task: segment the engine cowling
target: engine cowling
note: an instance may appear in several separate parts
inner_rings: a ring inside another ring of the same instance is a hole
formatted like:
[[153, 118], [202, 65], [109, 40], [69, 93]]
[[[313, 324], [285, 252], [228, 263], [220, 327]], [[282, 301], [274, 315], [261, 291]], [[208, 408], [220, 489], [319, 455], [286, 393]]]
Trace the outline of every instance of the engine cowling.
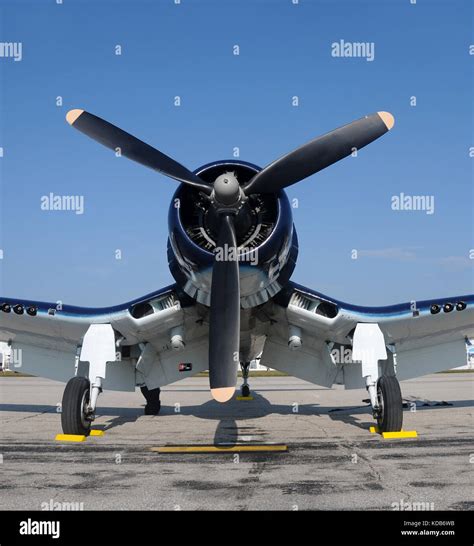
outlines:
[[[279, 292], [288, 281], [295, 267], [298, 250], [297, 237], [293, 224], [290, 204], [284, 190], [276, 194], [254, 194], [249, 196], [235, 217], [235, 222], [238, 252], [241, 298], [241, 307], [246, 308], [260, 305]], [[174, 195], [169, 210], [168, 262], [171, 272], [176, 281], [190, 297], [205, 305], [210, 306], [210, 294], [214, 256], [218, 259], [233, 259], [226, 254], [230, 249], [216, 249], [216, 211], [197, 189], [181, 184]], [[227, 172], [234, 173], [241, 186], [251, 179], [260, 169], [249, 163], [237, 161], [221, 161], [205, 165], [194, 172], [211, 186], [217, 177]]]

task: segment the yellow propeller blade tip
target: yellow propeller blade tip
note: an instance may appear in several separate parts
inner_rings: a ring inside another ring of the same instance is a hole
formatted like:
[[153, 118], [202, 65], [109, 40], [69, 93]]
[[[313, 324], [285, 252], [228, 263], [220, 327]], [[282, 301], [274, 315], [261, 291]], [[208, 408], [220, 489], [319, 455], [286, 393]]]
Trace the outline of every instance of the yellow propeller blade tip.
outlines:
[[391, 113], [383, 111], [379, 112], [377, 112], [380, 117], [386, 126], [389, 131], [393, 128], [395, 121], [394, 117]]
[[216, 401], [221, 402], [221, 403], [226, 402], [231, 399], [235, 391], [235, 387], [226, 387], [222, 388], [217, 388], [211, 389], [211, 393], [213, 397]]
[[66, 115], [66, 119], [69, 124], [72, 126], [77, 119], [84, 111], [85, 110], [77, 109], [73, 109], [69, 111], [68, 111]]

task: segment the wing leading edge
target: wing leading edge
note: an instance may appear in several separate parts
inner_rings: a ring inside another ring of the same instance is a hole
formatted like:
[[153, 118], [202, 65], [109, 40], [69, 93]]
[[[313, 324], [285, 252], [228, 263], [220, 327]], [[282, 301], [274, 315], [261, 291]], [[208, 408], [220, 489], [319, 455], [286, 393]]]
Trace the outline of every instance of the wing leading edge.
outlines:
[[[307, 380], [329, 387], [335, 383], [344, 383], [347, 388], [360, 388], [364, 386], [360, 373], [360, 364], [351, 360], [351, 353], [354, 330], [358, 323], [377, 323], [382, 331], [386, 345], [389, 349], [387, 361], [380, 363], [396, 371], [398, 379], [406, 379], [463, 365], [466, 361], [466, 339], [474, 337], [474, 294], [410, 302], [382, 307], [369, 307], [350, 304], [329, 297], [295, 283], [290, 283], [274, 298], [275, 308], [275, 320], [269, 330], [262, 358], [262, 364], [286, 371]], [[288, 330], [295, 327], [301, 329], [303, 344], [301, 349], [290, 351]]]
[[[64, 305], [60, 302], [55, 303], [11, 298], [0, 298], [0, 341], [9, 343], [13, 352], [13, 364], [12, 369], [61, 381], [66, 381], [75, 374], [76, 356], [86, 333], [92, 324], [110, 324], [115, 332], [117, 347], [137, 347], [141, 344], [151, 343], [155, 348], [155, 359], [159, 351], [169, 350], [170, 330], [184, 323], [193, 303], [173, 284], [160, 290], [123, 304], [111, 307], [93, 308]], [[135, 366], [140, 353], [135, 355], [127, 349], [121, 352], [126, 356], [111, 367], [112, 373], [107, 379], [107, 388], [122, 390], [133, 390], [135, 386]]]

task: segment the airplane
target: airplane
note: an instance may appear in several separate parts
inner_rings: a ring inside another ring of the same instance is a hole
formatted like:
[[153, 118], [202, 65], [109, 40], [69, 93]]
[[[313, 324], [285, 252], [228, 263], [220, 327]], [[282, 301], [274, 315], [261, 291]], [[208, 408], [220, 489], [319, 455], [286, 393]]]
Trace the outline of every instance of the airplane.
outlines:
[[220, 403], [231, 400], [236, 390], [239, 363], [243, 372], [242, 396], [249, 397], [249, 363], [259, 355], [261, 364], [324, 387], [342, 384], [347, 389], [367, 388], [373, 415], [381, 432], [402, 431], [403, 405], [399, 381], [450, 368], [466, 359], [466, 339], [474, 336], [474, 294], [377, 307], [367, 307], [347, 304], [291, 281], [298, 254], [298, 241], [285, 189], [363, 148], [394, 128], [394, 116], [381, 110], [320, 136], [262, 168], [240, 160], [213, 161], [192, 172], [173, 159], [116, 126], [84, 110], [74, 109], [66, 114], [68, 124], [119, 154], [180, 182], [169, 207], [167, 257], [174, 284], [124, 304], [111, 307], [91, 308], [11, 298], [0, 298], [0, 341], [8, 342], [13, 355], [20, 355], [22, 371], [67, 383], [62, 398], [61, 424], [64, 434], [89, 435], [96, 413], [98, 398], [103, 389], [134, 391], [139, 386], [146, 400], [145, 414], [156, 415], [160, 410], [161, 387], [208, 369], [211, 396]]

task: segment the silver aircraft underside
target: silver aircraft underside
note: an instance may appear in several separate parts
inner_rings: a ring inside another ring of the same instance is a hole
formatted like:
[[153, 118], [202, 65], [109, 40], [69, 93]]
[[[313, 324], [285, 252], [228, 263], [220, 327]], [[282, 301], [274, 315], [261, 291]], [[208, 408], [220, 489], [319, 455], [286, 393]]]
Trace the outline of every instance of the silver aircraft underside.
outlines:
[[[474, 337], [474, 299], [472, 295], [409, 303], [385, 307], [359, 307], [340, 302], [290, 282], [279, 296], [256, 308], [241, 310], [240, 361], [250, 361], [261, 354], [261, 364], [326, 387], [341, 383], [348, 388], [361, 388], [365, 385], [361, 370], [361, 362], [351, 360], [355, 329], [359, 323], [378, 325], [389, 350], [381, 365], [394, 373], [394, 363], [398, 379], [406, 379], [462, 365], [466, 357], [466, 339]], [[17, 358], [14, 369], [65, 382], [77, 372], [85, 375], [90, 364], [79, 359], [81, 346], [85, 335], [92, 325], [109, 324], [113, 330], [117, 356], [107, 364], [103, 387], [107, 389], [129, 391], [144, 383], [152, 390], [208, 369], [209, 308], [197, 303], [181, 305], [179, 287], [173, 285], [153, 294], [116, 307], [93, 309], [3, 298], [3, 306], [10, 306], [10, 312], [0, 312], [0, 341], [8, 342]], [[154, 312], [140, 318], [134, 318], [134, 310], [148, 302]], [[34, 317], [27, 313], [28, 307], [35, 307]], [[188, 369], [183, 369], [182, 363], [192, 364]], [[18, 306], [24, 310], [17, 315]]]

